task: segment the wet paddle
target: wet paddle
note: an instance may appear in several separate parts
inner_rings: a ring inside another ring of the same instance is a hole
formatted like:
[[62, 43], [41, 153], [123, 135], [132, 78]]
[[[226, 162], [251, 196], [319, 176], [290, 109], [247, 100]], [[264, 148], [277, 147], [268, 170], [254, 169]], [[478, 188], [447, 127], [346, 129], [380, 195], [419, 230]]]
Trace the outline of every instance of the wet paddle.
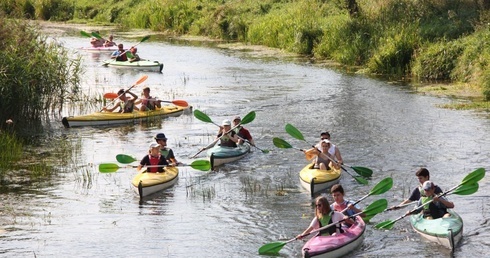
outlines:
[[[440, 194], [439, 197], [444, 196], [450, 193], [454, 194], [463, 195], [469, 195], [474, 193], [478, 190], [479, 186], [478, 185], [478, 181], [482, 179], [485, 175], [485, 169], [479, 168], [466, 176], [461, 183], [454, 187]], [[396, 222], [402, 219], [416, 211], [422, 208], [426, 205], [434, 201], [431, 200], [413, 209], [409, 212], [401, 216], [394, 220], [388, 220], [377, 224], [375, 227], [379, 229], [391, 229]]]
[[[219, 125], [213, 121], [211, 119], [208, 115], [196, 109], [195, 111], [194, 109], [194, 116], [199, 120], [207, 123], [211, 123], [219, 127], [221, 126]], [[240, 139], [261, 151], [263, 153], [269, 153], [269, 150], [259, 148], [254, 144], [253, 144], [249, 141], [248, 140], [243, 138], [243, 137], [238, 136]]]
[[[292, 125], [288, 123], [285, 127], [286, 132], [292, 136], [292, 137], [305, 142], [310, 145], [314, 148], [316, 149], [316, 147], [312, 144], [306, 141], [302, 133], [296, 128]], [[371, 177], [373, 172], [371, 169], [364, 167], [360, 167], [348, 166], [361, 176], [366, 177]], [[346, 170], [343, 164], [339, 164], [345, 172]]]
[[251, 122], [255, 119], [256, 114], [255, 111], [252, 111], [243, 117], [243, 118], [240, 123], [233, 127], [227, 132], [223, 134], [212, 142], [207, 146], [201, 149], [201, 150], [191, 157], [192, 158], [194, 158], [202, 152], [214, 146], [222, 137], [230, 132], [239, 126], [243, 124], [247, 124]]
[[[104, 173], [111, 173], [116, 172], [121, 168], [135, 168], [139, 167], [137, 165], [133, 165], [119, 166], [118, 164], [112, 163], [104, 163], [99, 165], [99, 172]], [[211, 169], [210, 162], [207, 160], [196, 160], [189, 164], [179, 164], [179, 166], [189, 166], [196, 170], [207, 171]], [[148, 167], [169, 167], [167, 166], [145, 166]]]
[[[171, 103], [177, 106], [184, 107], [188, 107], [189, 105], [187, 101], [183, 100], [178, 100], [166, 101], [164, 100], [152, 99], [159, 102], [170, 103]], [[114, 99], [118, 98], [118, 97], [117, 93], [106, 93], [102, 96], [107, 99]]]
[[[301, 151], [304, 152], [304, 150], [302, 149], [296, 148], [284, 140], [280, 138], [274, 137], [273, 139], [273, 143], [276, 147], [281, 148], [293, 148]], [[364, 178], [360, 176], [355, 176], [342, 167], [341, 167], [343, 170], [345, 172], [355, 179], [358, 183], [366, 185], [368, 184], [368, 181]]]
[[81, 32], [80, 30], [81, 35], [85, 37], [92, 37], [92, 35], [82, 30]]
[[[374, 202], [367, 207], [361, 212], [353, 215], [347, 218], [334, 223], [329, 224], [323, 227], [313, 230], [307, 234], [301, 236], [301, 238], [309, 235], [326, 229], [336, 225], [348, 219], [353, 218], [359, 215], [364, 214], [371, 216], [375, 216], [377, 214], [381, 212], [387, 207], [387, 203], [386, 199], [381, 199]], [[277, 255], [282, 248], [282, 247], [291, 242], [299, 238], [294, 238], [289, 240], [285, 242], [274, 242], [266, 244], [260, 247], [258, 252], [262, 255]]]
[[[393, 180], [391, 177], [387, 177], [382, 180], [372, 188], [370, 192], [368, 194], [364, 196], [354, 203], [352, 204], [355, 205], [357, 204], [366, 198], [372, 195], [379, 195], [384, 193], [391, 189], [393, 185]], [[344, 209], [343, 213], [345, 211]]]
[[135, 83], [126, 90], [125, 91], [123, 94], [119, 95], [112, 101], [102, 109], [101, 110], [100, 112], [102, 112], [107, 106], [111, 105], [121, 96], [132, 89], [134, 87], [142, 83], [147, 80], [148, 76], [149, 75], [142, 75]]
[[138, 161], [135, 157], [129, 155], [123, 154], [119, 154], [117, 155], [116, 156], [116, 160], [120, 163], [125, 164], [129, 164], [133, 162]]

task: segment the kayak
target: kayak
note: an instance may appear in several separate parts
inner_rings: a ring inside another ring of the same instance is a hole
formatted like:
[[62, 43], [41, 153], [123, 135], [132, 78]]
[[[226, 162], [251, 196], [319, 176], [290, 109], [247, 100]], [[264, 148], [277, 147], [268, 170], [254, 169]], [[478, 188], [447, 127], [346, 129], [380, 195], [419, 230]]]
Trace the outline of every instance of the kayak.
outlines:
[[140, 61], [131, 62], [127, 61], [106, 60], [102, 62], [104, 66], [119, 68], [131, 69], [142, 70], [158, 72], [161, 72], [163, 68], [164, 64], [157, 61], [142, 60]]
[[327, 236], [316, 236], [307, 241], [303, 247], [302, 250], [303, 257], [308, 258], [312, 257], [319, 258], [326, 258], [341, 257], [347, 254], [362, 244], [366, 227], [365, 223], [361, 217], [357, 216], [354, 224], [349, 227], [343, 227], [344, 233]]
[[414, 230], [418, 233], [423, 237], [430, 241], [438, 243], [448, 248], [453, 252], [455, 247], [458, 244], [462, 237], [463, 229], [463, 219], [454, 211], [448, 208], [448, 212], [452, 215], [448, 218], [430, 219], [424, 219], [422, 213], [416, 214], [410, 216], [410, 222]]
[[165, 167], [165, 172], [161, 173], [152, 173], [146, 172], [146, 169], [142, 169], [132, 180], [131, 184], [133, 189], [141, 198], [162, 190], [166, 189], [174, 185], [178, 180], [178, 176], [179, 172], [177, 167]]
[[117, 46], [113, 46], [111, 47], [82, 47], [79, 49], [89, 52], [96, 52], [94, 53], [101, 52], [113, 52], [118, 50], [118, 48]]
[[318, 192], [328, 189], [335, 184], [339, 182], [341, 174], [341, 170], [333, 169], [327, 170], [315, 169], [311, 168], [312, 164], [310, 163], [303, 168], [300, 172], [299, 176], [300, 180], [302, 186], [309, 191], [312, 195]]
[[250, 145], [245, 143], [235, 147], [222, 147], [218, 145], [214, 146], [213, 148], [209, 149], [207, 153], [210, 159], [211, 168], [214, 168], [224, 164], [232, 162], [238, 160], [242, 158], [250, 152]]
[[187, 109], [192, 107], [183, 107], [171, 105], [167, 106], [164, 106], [155, 110], [147, 111], [135, 111], [131, 113], [102, 112], [96, 112], [91, 114], [76, 116], [62, 117], [62, 124], [67, 128], [73, 127], [90, 126], [100, 126], [118, 124], [138, 123], [139, 122], [148, 120], [152, 118], [158, 118], [173, 117], [180, 116]]

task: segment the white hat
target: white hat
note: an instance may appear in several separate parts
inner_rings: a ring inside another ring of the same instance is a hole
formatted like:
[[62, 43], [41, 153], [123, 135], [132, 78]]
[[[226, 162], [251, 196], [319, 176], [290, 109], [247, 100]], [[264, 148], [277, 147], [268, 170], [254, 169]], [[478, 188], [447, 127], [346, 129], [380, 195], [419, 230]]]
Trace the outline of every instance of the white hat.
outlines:
[[423, 185], [422, 186], [423, 190], [431, 190], [433, 186], [433, 183], [430, 181], [425, 181]]
[[233, 120], [233, 121], [236, 120], [241, 120], [241, 117], [239, 116], [235, 116]]
[[328, 144], [332, 143], [327, 139], [323, 139], [322, 142], [324, 142]]
[[223, 119], [222, 126], [228, 125], [229, 126], [231, 126], [231, 121], [226, 119], [224, 121]]
[[149, 145], [149, 149], [160, 147], [160, 144], [156, 143], [152, 143]]

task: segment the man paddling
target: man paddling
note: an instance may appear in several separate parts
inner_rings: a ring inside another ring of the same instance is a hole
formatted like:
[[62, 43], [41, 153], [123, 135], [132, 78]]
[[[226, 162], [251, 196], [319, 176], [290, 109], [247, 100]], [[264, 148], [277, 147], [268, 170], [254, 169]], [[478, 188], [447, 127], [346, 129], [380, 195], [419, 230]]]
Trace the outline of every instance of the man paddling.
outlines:
[[421, 197], [417, 205], [418, 207], [422, 206], [421, 208], [413, 211], [407, 211], [407, 215], [415, 214], [419, 213], [423, 210], [423, 217], [427, 219], [432, 219], [445, 218], [450, 216], [447, 210], [449, 208], [454, 208], [454, 203], [449, 201], [449, 200], [442, 196], [438, 196], [435, 193], [436, 186], [430, 181], [426, 181], [422, 186], [425, 196]]
[[[238, 145], [239, 144], [243, 144], [243, 139], [247, 140], [251, 145], [255, 145], [252, 137], [248, 129], [247, 129], [240, 125], [234, 129], [237, 134], [239, 137]], [[239, 116], [235, 116], [233, 120], [233, 126], [237, 126], [241, 121], [241, 117]]]
[[176, 166], [180, 164], [181, 163], [177, 161], [175, 157], [172, 149], [167, 147], [167, 139], [164, 133], [158, 133], [154, 138], [156, 141], [160, 146], [160, 152], [162, 156], [164, 156], [168, 163], [173, 166]]

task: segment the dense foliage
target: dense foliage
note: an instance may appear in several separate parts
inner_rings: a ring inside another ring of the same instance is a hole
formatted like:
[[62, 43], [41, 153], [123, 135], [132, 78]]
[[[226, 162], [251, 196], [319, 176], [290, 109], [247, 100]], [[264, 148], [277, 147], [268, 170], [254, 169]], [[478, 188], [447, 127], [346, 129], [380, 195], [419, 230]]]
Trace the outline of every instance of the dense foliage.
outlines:
[[470, 87], [479, 86], [486, 100], [490, 100], [490, 68], [488, 64], [490, 48], [484, 39], [490, 37], [490, 0], [301, 0], [295, 1], [283, 0], [101, 0], [5, 0], [0, 5], [1, 10], [13, 17], [113, 24], [129, 28], [143, 28], [171, 33], [201, 35], [228, 40], [235, 40], [285, 49], [289, 51], [333, 60], [348, 66], [361, 66], [367, 73], [395, 76], [425, 81], [433, 80], [466, 84]]

